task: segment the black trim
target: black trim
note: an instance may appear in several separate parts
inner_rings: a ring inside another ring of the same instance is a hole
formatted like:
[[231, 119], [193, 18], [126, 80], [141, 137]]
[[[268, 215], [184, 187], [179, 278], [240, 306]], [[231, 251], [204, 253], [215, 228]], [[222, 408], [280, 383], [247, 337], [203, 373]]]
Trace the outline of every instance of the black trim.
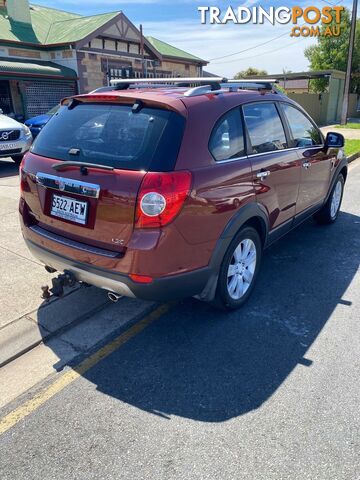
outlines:
[[268, 220], [267, 215], [260, 205], [256, 203], [250, 203], [242, 207], [238, 213], [231, 218], [222, 233], [215, 247], [209, 264], [211, 268], [211, 270], [217, 272], [220, 266], [224, 256], [232, 240], [243, 225], [249, 220], [255, 218], [259, 219], [263, 226], [263, 235], [262, 235], [265, 245], [267, 241], [268, 231]]
[[294, 221], [294, 217], [293, 217], [280, 225], [271, 230], [268, 234], [267, 239], [266, 248], [277, 241], [288, 233], [292, 230]]
[[299, 213], [294, 217], [294, 222], [292, 228], [292, 229], [295, 228], [305, 221], [318, 211], [321, 209], [324, 204], [324, 200], [316, 204], [311, 206]]
[[109, 258], [121, 258], [125, 254], [117, 252], [96, 247], [80, 242], [75, 241], [49, 231], [42, 228], [37, 225], [32, 226], [28, 227], [31, 231], [45, 238], [65, 246], [90, 253], [102, 256]]
[[[345, 169], [348, 170], [348, 161], [346, 157], [340, 162], [340, 163], [334, 172], [331, 180], [328, 192], [324, 201], [325, 204], [330, 195], [335, 184], [337, 178], [343, 168], [347, 168]], [[346, 180], [345, 177], [344, 180]]]
[[99, 277], [99, 279], [104, 278], [126, 285], [136, 298], [147, 300], [160, 302], [194, 296], [200, 294], [204, 289], [211, 274], [211, 269], [207, 267], [180, 274], [158, 278], [154, 279], [152, 283], [144, 284], [133, 282], [128, 275], [96, 267], [92, 265], [79, 262], [60, 255], [41, 246], [25, 238], [26, 243], [28, 243], [31, 251], [36, 255], [36, 250], [45, 252], [51, 267], [51, 260], [69, 265], [68, 269], [71, 271], [71, 267], [75, 268]]

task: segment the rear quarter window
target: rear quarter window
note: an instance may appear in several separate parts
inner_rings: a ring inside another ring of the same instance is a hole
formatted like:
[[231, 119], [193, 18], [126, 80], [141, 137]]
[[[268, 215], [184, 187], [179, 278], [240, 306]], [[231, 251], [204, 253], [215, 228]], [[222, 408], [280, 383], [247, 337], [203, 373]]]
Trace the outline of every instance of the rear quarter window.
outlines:
[[[157, 170], [166, 171], [174, 168], [183, 134], [185, 119], [176, 113], [165, 110], [150, 108], [143, 108], [137, 113], [133, 113], [131, 105], [118, 105], [81, 103], [72, 108], [62, 107], [53, 117], [44, 128], [37, 138], [32, 148], [32, 152], [39, 155], [65, 161], [80, 161], [111, 166], [118, 169], [139, 170]], [[78, 153], [75, 156], [70, 151]]]
[[216, 161], [223, 161], [237, 158], [245, 155], [245, 147], [242, 123], [239, 108], [236, 108], [223, 115], [214, 128], [211, 134], [209, 142], [209, 150]]

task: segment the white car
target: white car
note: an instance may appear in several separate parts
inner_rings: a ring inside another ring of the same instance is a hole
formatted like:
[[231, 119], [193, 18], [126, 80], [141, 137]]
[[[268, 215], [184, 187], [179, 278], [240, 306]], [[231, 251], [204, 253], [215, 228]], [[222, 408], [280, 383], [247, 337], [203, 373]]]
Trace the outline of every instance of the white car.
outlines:
[[32, 141], [32, 135], [29, 128], [25, 125], [16, 121], [8, 116], [2, 114], [0, 110], [0, 158], [11, 157], [15, 163], [20, 164], [21, 161], [24, 155], [30, 148]]

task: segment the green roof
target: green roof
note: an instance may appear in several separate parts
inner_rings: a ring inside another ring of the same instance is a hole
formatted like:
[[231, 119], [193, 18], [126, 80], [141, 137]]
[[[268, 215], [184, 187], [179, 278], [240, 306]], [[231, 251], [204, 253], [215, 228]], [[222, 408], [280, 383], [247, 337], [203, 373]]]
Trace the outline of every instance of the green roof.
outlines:
[[151, 36], [148, 36], [147, 39], [159, 52], [161, 55], [166, 56], [178, 58], [191, 60], [195, 61], [204, 62], [204, 60], [189, 53]]
[[8, 74], [11, 76], [31, 75], [44, 77], [76, 79], [77, 75], [74, 70], [52, 62], [47, 62], [31, 60], [17, 60], [6, 57], [0, 57], [0, 75]]
[[[85, 38], [106, 24], [122, 12], [113, 12], [90, 16], [82, 16], [78, 14], [71, 13], [56, 9], [30, 4], [30, 10], [32, 25], [27, 25], [23, 23], [11, 21], [8, 17], [6, 7], [0, 7], [0, 42], [14, 42], [41, 46], [74, 43]], [[158, 39], [150, 36], [146, 38], [150, 45], [162, 55], [168, 57], [200, 62], [206, 64], [204, 60]]]
[[0, 7], [0, 40], [11, 41], [41, 45], [46, 45], [76, 42], [84, 38], [117, 16], [119, 12], [108, 13], [86, 17], [76, 14], [66, 12], [59, 10], [31, 4], [30, 9], [32, 26], [17, 22], [11, 22], [7, 15], [6, 7]]
[[87, 17], [83, 17], [67, 20], [57, 22], [52, 24], [45, 42], [46, 44], [65, 43], [70, 43], [78, 41], [84, 38], [117, 16], [120, 12], [115, 12]]

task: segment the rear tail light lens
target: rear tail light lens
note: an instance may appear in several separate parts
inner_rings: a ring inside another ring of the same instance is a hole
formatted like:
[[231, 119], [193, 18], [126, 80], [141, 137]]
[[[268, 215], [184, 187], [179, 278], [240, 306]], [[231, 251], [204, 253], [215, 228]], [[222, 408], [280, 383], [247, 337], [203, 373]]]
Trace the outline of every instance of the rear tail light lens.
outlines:
[[23, 169], [22, 162], [19, 167], [19, 171], [20, 187], [20, 192], [26, 191], [27, 189], [27, 177], [26, 173]]
[[138, 283], [147, 284], [152, 283], [153, 279], [151, 276], [140, 275], [136, 274], [129, 274], [129, 276], [134, 282]]
[[180, 172], [160, 173], [150, 172], [146, 174], [142, 182], [138, 195], [136, 213], [136, 228], [157, 228], [165, 226], [175, 219], [189, 194], [191, 185], [191, 173], [187, 171], [178, 171]]
[[147, 216], [151, 217], [155, 217], [161, 214], [165, 210], [166, 206], [166, 200], [163, 195], [155, 192], [151, 192], [145, 194], [142, 198], [140, 204], [140, 208], [142, 213]]

